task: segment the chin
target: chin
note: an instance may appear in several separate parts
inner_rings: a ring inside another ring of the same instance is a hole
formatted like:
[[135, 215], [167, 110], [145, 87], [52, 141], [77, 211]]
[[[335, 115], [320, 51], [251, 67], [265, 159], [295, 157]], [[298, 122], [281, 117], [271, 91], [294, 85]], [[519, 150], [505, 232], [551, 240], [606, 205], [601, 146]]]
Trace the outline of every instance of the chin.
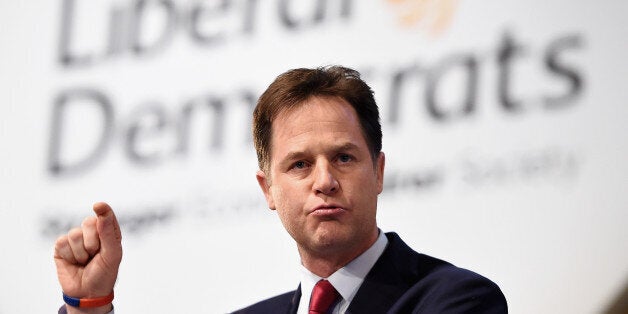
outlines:
[[317, 233], [312, 244], [322, 250], [328, 250], [343, 249], [355, 242], [352, 238], [355, 238], [350, 235], [355, 234], [352, 231], [339, 228], [335, 228], [326, 228], [317, 230]]

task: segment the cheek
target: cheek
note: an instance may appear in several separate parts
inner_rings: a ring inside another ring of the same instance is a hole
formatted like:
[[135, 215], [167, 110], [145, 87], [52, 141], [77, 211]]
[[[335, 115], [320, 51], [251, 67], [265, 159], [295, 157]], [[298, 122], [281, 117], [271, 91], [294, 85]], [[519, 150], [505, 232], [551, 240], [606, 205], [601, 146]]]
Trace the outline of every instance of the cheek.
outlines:
[[279, 217], [284, 221], [292, 220], [291, 217], [299, 216], [298, 215], [303, 207], [303, 200], [305, 199], [303, 196], [299, 197], [299, 194], [294, 187], [289, 186], [285, 186], [281, 187], [278, 184], [271, 189]]
[[352, 179], [350, 185], [348, 182], [345, 186], [345, 192], [353, 199], [358, 202], [361, 207], [371, 204], [376, 204], [379, 193], [379, 185], [376, 176], [374, 176], [372, 172], [365, 171], [358, 176]]
[[288, 233], [295, 239], [299, 239], [299, 230], [302, 230], [302, 220], [299, 216], [299, 204], [296, 203], [294, 199], [290, 197], [291, 194], [289, 190], [281, 189], [276, 189], [273, 191], [275, 198], [276, 212], [282, 224]]
[[299, 207], [296, 203], [295, 193], [288, 187], [281, 187], [280, 185], [276, 185], [271, 188], [271, 192], [275, 203], [275, 208], [279, 215], [282, 220], [290, 216], [295, 207]]
[[282, 188], [278, 185], [272, 185], [269, 190], [274, 202], [275, 202], [276, 209], [279, 209], [283, 207], [284, 201], [284, 196], [285, 194]]
[[377, 177], [375, 173], [369, 169], [364, 169], [348, 179], [348, 185], [353, 189], [358, 191], [369, 192], [373, 191], [378, 189], [378, 185]]

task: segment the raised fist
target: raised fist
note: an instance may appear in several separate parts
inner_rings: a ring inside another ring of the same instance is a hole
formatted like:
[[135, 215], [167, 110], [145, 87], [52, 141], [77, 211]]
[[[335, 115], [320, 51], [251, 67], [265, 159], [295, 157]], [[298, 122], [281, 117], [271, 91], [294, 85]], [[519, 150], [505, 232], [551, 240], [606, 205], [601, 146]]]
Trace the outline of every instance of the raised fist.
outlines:
[[[55, 243], [55, 249], [54, 258], [57, 270], [57, 275], [63, 291], [66, 295], [76, 298], [99, 298], [112, 294], [122, 256], [121, 233], [115, 214], [108, 204], [100, 202], [93, 205], [95, 216], [85, 218], [81, 226], [71, 229], [67, 235], [60, 236]], [[77, 308], [70, 306], [66, 306], [68, 313], [106, 313], [112, 310], [112, 305], [108, 304], [97, 308]]]

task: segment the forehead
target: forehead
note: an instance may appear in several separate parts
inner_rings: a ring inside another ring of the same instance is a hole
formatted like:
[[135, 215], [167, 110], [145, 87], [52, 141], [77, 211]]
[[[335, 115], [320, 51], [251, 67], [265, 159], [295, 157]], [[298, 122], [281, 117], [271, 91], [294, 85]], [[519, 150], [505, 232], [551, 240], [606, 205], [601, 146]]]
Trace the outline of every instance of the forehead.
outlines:
[[281, 130], [290, 125], [294, 124], [295, 120], [301, 123], [313, 123], [329, 121], [344, 120], [349, 123], [356, 122], [359, 128], [359, 123], [356, 112], [348, 102], [339, 97], [313, 96], [298, 104], [283, 110], [278, 113], [273, 124], [273, 130]]
[[288, 149], [294, 149], [298, 146], [305, 145], [320, 145], [335, 141], [350, 141], [359, 146], [367, 146], [358, 117], [353, 107], [343, 99], [338, 97], [311, 97], [299, 105], [279, 113], [273, 124], [272, 129], [271, 151], [276, 152]]

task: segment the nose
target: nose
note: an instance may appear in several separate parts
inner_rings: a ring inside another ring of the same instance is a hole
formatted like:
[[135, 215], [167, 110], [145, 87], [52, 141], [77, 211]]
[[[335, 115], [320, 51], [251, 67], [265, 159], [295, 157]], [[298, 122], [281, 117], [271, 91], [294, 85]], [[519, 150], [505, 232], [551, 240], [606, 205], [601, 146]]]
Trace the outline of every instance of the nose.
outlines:
[[326, 161], [317, 162], [315, 167], [313, 189], [316, 194], [332, 195], [336, 193], [339, 189], [339, 183], [336, 178], [333, 174], [330, 163]]

